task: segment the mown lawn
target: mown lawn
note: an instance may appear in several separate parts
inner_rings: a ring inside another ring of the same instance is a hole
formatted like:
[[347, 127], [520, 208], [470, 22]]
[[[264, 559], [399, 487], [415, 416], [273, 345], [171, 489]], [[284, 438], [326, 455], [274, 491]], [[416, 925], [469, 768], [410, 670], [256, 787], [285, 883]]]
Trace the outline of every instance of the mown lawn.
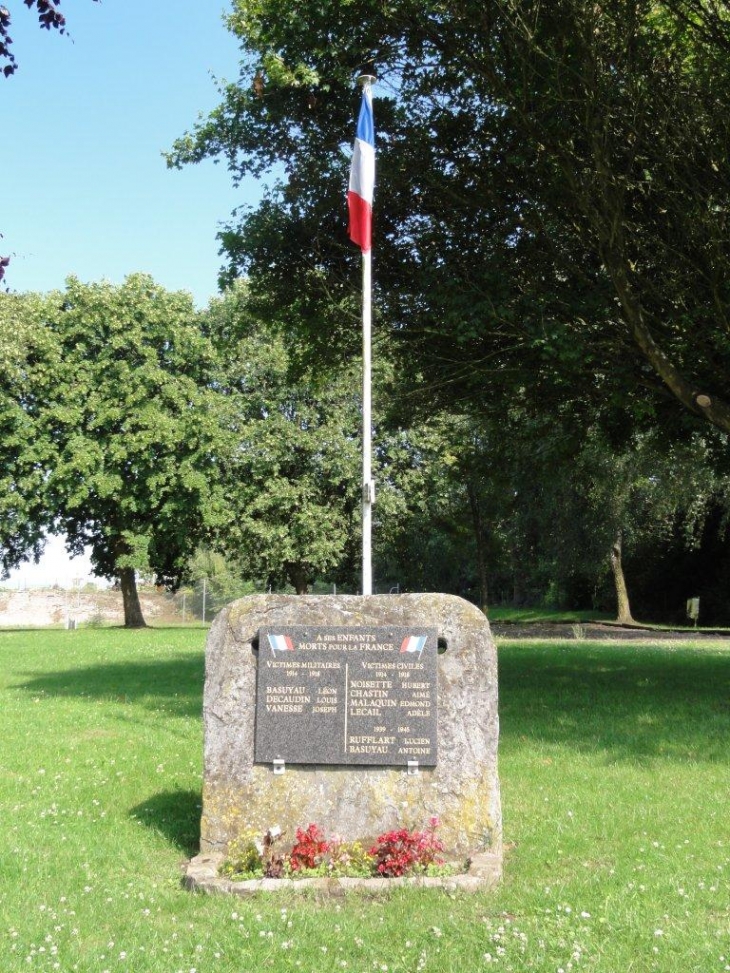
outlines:
[[179, 629], [138, 632], [115, 630], [0, 632], [0, 973], [23, 970], [243, 973], [254, 970], [447, 971], [678, 971], [730, 971], [730, 648], [640, 644], [505, 642], [500, 648], [501, 772], [507, 855], [505, 879], [499, 891], [475, 896], [401, 889], [377, 900], [354, 896], [339, 902], [292, 894], [246, 900], [191, 895], [180, 888], [180, 863], [196, 850], [201, 776], [201, 705], [204, 631]]

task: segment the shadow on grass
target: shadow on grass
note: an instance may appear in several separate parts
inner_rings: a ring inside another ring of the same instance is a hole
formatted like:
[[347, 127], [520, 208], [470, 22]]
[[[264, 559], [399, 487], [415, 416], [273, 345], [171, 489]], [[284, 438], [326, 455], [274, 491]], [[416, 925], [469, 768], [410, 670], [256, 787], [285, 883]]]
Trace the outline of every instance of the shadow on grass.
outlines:
[[178, 716], [200, 716], [202, 711], [202, 694], [204, 678], [204, 654], [200, 652], [144, 662], [132, 662], [99, 664], [56, 672], [39, 674], [20, 684], [19, 688], [38, 694], [107, 700], [113, 703], [138, 703], [148, 708]]
[[[515, 642], [499, 647], [501, 747], [519, 746], [522, 739], [542, 740], [613, 758], [637, 759], [664, 758], [730, 763], [730, 653], [703, 648], [681, 649], [612, 642]], [[197, 652], [148, 662], [110, 663], [35, 675], [21, 685], [31, 693], [107, 700], [119, 703], [135, 703], [167, 715], [200, 718], [204, 672], [204, 653]]]
[[525, 738], [561, 744], [580, 751], [616, 758], [640, 760], [656, 758], [730, 763], [730, 653], [606, 643], [516, 643], [499, 647], [499, 682], [501, 741], [503, 747], [518, 747]]
[[199, 791], [184, 790], [180, 791], [168, 791], [157, 794], [133, 808], [129, 814], [147, 827], [159, 833], [190, 858], [199, 852], [200, 844], [201, 795]]

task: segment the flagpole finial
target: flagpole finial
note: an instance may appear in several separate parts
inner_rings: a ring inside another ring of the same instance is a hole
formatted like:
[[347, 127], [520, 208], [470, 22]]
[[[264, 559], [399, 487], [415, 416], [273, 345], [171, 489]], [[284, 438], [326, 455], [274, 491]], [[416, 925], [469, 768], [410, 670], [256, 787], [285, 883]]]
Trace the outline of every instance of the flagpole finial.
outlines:
[[370, 86], [376, 82], [377, 78], [374, 74], [368, 73], [363, 73], [358, 76], [357, 80], [363, 87]]

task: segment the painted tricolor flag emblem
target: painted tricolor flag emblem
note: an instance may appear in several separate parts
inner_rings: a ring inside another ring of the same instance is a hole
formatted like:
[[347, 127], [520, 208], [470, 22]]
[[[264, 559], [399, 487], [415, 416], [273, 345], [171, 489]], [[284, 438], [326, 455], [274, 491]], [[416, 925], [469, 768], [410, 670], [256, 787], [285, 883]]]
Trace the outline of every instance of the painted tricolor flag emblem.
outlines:
[[425, 645], [428, 636], [406, 636], [403, 640], [400, 651], [402, 653], [417, 653], [420, 655]]
[[266, 633], [271, 648], [273, 652], [282, 651], [294, 651], [294, 646], [292, 640], [288, 635], [275, 635]]
[[370, 251], [372, 239], [372, 210], [375, 174], [375, 140], [371, 90], [367, 83], [363, 89], [361, 108], [358, 119], [347, 198], [348, 202], [349, 220], [348, 232], [351, 240], [360, 246], [363, 253]]

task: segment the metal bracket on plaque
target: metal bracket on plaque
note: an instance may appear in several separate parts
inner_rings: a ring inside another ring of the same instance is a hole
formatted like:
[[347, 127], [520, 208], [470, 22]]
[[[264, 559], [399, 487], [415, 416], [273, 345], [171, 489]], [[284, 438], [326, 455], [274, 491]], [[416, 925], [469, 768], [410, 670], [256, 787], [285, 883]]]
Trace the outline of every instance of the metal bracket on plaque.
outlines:
[[280, 775], [285, 773], [286, 768], [284, 759], [277, 758], [273, 760], [273, 773], [276, 775]]
[[418, 760], [408, 760], [407, 765], [408, 768], [407, 773], [410, 776], [419, 774], [419, 764]]

